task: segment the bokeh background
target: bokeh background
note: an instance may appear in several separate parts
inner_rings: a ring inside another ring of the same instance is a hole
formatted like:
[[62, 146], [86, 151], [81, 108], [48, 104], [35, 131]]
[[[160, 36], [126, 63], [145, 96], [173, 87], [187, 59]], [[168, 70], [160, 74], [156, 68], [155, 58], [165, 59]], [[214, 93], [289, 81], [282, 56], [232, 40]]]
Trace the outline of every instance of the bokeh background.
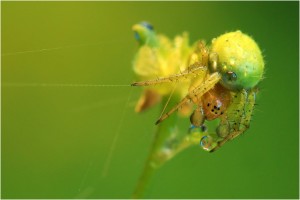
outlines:
[[[154, 123], [160, 113], [158, 106], [142, 114], [134, 114], [134, 106], [142, 89], [123, 86], [105, 87], [44, 85], [48, 84], [96, 84], [127, 85], [135, 79], [132, 69], [132, 59], [138, 47], [131, 31], [132, 25], [144, 20], [151, 22], [159, 33], [163, 33], [172, 38], [177, 34], [188, 31], [192, 42], [202, 38], [208, 41], [222, 33], [239, 29], [255, 38], [263, 51], [266, 62], [266, 78], [261, 82], [257, 108], [250, 129], [243, 135], [213, 154], [207, 153], [197, 146], [184, 151], [157, 171], [151, 180], [145, 197], [150, 198], [299, 198], [299, 112], [299, 57], [299, 2], [2, 2], [1, 17], [2, 51], [1, 60], [2, 95], [1, 122], [2, 198], [130, 198], [144, 165], [156, 127]], [[188, 126], [188, 119], [183, 119], [179, 125], [184, 132]], [[106, 164], [111, 152], [111, 163]]]

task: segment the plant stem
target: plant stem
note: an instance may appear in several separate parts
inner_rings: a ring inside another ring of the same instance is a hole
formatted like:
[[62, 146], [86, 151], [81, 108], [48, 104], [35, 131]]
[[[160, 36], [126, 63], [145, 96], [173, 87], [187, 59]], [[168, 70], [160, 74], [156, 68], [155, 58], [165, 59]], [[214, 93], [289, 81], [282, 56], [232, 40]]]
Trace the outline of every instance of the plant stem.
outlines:
[[[177, 120], [177, 115], [173, 114], [166, 120], [160, 124], [158, 126], [157, 130], [155, 134], [155, 137], [150, 150], [150, 153], [147, 159], [144, 169], [136, 187], [136, 188], [132, 196], [134, 198], [142, 198], [147, 188], [149, 181], [156, 169], [160, 166], [165, 163], [165, 161], [169, 159], [165, 156], [164, 157], [163, 149], [165, 145], [166, 142], [174, 130], [176, 130]], [[177, 102], [179, 101], [179, 97], [175, 95], [171, 98], [171, 100], [166, 109], [167, 111], [173, 104], [173, 102]], [[162, 110], [165, 103], [166, 103], [168, 98], [164, 97], [162, 103]]]
[[[155, 137], [150, 150], [150, 153], [147, 159], [144, 169], [136, 187], [132, 197], [136, 199], [143, 197], [146, 190], [149, 182], [156, 169], [157, 169], [169, 160], [185, 149], [191, 146], [199, 144], [200, 140], [204, 133], [200, 131], [193, 132], [188, 134], [183, 137], [178, 138], [177, 127], [177, 122], [178, 118], [176, 114], [174, 114], [169, 116], [166, 120], [159, 124], [156, 132]], [[172, 107], [174, 103], [179, 101], [179, 96], [174, 95], [171, 99], [171, 103], [167, 105], [167, 110]], [[162, 104], [163, 106], [167, 102], [167, 98], [163, 98]]]

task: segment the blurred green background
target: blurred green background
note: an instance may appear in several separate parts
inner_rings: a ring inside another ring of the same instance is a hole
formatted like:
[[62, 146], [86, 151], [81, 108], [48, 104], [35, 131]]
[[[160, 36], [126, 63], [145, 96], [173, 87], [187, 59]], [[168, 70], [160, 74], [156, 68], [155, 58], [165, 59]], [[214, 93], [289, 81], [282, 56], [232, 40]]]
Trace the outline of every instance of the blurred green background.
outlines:
[[[44, 86], [39, 84], [128, 84], [135, 80], [131, 64], [137, 48], [131, 29], [132, 25], [144, 20], [151, 22], [159, 33], [163, 33], [172, 38], [177, 34], [188, 31], [192, 42], [201, 39], [210, 40], [225, 32], [239, 29], [253, 36], [263, 51], [266, 62], [266, 77], [260, 85], [261, 89], [251, 127], [244, 135], [226, 145], [218, 151], [212, 154], [207, 153], [197, 146], [184, 151], [157, 171], [151, 180], [145, 197], [150, 198], [299, 198], [299, 131], [298, 127], [299, 69], [299, 2], [2, 2], [1, 16], [2, 20], [2, 63], [2, 109], [2, 144], [2, 198], [130, 198], [142, 170], [152, 141], [155, 128], [154, 122], [159, 115], [159, 106], [142, 114], [134, 114], [134, 107], [142, 88], [120, 87], [75, 87]], [[103, 170], [112, 148], [113, 151], [111, 162], [107, 169], [107, 173], [103, 177]], [[180, 128], [185, 131], [188, 127], [188, 119], [181, 121]], [[115, 147], [111, 147], [115, 140]], [[119, 137], [115, 138], [117, 132]]]

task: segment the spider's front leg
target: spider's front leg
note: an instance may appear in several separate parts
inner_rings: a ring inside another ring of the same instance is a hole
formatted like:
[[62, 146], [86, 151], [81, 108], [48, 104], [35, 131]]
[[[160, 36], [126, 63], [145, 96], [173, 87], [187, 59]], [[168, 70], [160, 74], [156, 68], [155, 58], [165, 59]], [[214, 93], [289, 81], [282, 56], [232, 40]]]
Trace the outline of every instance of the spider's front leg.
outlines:
[[255, 97], [256, 91], [257, 90], [253, 89], [248, 92], [246, 90], [242, 90], [242, 91], [234, 95], [234, 98], [232, 103], [228, 110], [225, 114], [223, 118], [222, 118], [218, 128], [217, 129], [217, 133], [219, 136], [224, 138], [224, 139], [218, 142], [217, 145], [209, 152], [213, 152], [215, 151], [221, 147], [227, 142], [235, 138], [246, 131], [249, 127], [253, 110], [254, 109], [255, 101]]
[[194, 101], [192, 102], [196, 104], [199, 102], [200, 102], [201, 98], [203, 95], [204, 94], [211, 89], [220, 81], [221, 77], [219, 73], [217, 72], [216, 72], [212, 74], [208, 74], [204, 81], [198, 86], [192, 90], [175, 106], [169, 111], [163, 115], [162, 115], [160, 119], [157, 120], [156, 124], [158, 124], [169, 117], [172, 113], [176, 111], [186, 103], [190, 101]]
[[171, 75], [167, 77], [157, 78], [157, 79], [138, 82], [135, 82], [130, 85], [135, 86], [145, 86], [158, 85], [164, 83], [176, 82], [194, 79], [194, 78], [199, 77], [203, 77], [208, 73], [208, 69], [209, 59], [212, 58], [213, 62], [212, 64], [216, 65], [218, 59], [217, 55], [213, 54], [213, 57], [210, 57], [208, 48], [205, 46], [204, 42], [200, 41], [195, 51], [190, 57], [189, 66], [183, 71], [177, 74]]
[[130, 85], [133, 86], [145, 86], [158, 85], [164, 83], [177, 82], [181, 81], [188, 80], [192, 77], [201, 76], [205, 75], [207, 72], [207, 68], [201, 65], [193, 65], [186, 70], [178, 74], [172, 75], [168, 77], [164, 77], [152, 80], [143, 81], [139, 82], [135, 82]]

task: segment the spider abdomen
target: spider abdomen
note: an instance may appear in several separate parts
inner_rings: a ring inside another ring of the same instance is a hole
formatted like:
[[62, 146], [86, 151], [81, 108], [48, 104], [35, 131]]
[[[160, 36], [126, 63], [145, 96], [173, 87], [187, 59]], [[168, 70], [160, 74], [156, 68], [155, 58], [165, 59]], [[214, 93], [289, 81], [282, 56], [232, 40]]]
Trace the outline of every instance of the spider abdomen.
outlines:
[[260, 49], [257, 44], [252, 38], [245, 34], [240, 31], [237, 31], [224, 34], [213, 40], [212, 43], [211, 51], [217, 53], [219, 58], [218, 63], [217, 71], [221, 73], [222, 77], [221, 84], [228, 89], [233, 90], [250, 89], [257, 85], [263, 77], [264, 69], [264, 62], [262, 54]]

